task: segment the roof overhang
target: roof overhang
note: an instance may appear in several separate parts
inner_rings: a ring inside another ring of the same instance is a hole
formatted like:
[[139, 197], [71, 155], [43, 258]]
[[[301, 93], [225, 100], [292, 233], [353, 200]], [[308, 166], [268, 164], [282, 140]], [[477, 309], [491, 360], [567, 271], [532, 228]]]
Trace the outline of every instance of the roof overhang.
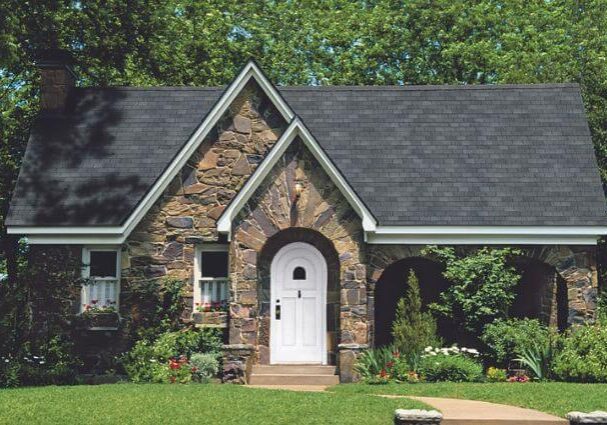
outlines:
[[121, 226], [80, 226], [76, 227], [58, 226], [7, 226], [7, 233], [26, 236], [31, 244], [72, 244], [105, 243], [120, 244], [124, 242], [129, 235], [161, 195], [173, 179], [227, 110], [230, 105], [250, 80], [254, 80], [258, 84], [275, 106], [286, 122], [291, 122], [294, 117], [294, 113], [280, 94], [254, 61], [250, 60], [227, 88], [197, 129], [133, 211]]
[[228, 235], [228, 241], [231, 237], [232, 223], [234, 219], [269, 173], [293, 141], [298, 137], [310, 151], [327, 174], [362, 220], [362, 226], [365, 233], [376, 231], [376, 220], [366, 206], [360, 199], [303, 123], [299, 117], [295, 117], [265, 158], [225, 210], [217, 221], [217, 231]]
[[424, 244], [451, 245], [455, 244], [468, 245], [596, 245], [599, 238], [607, 233], [607, 226], [378, 226], [374, 232], [367, 234], [367, 242], [373, 244]]
[[197, 129], [123, 224], [119, 226], [79, 226], [75, 227], [59, 226], [7, 226], [7, 233], [25, 236], [31, 244], [78, 244], [113, 245], [122, 244], [160, 196], [226, 111], [231, 103], [252, 78], [259, 85], [289, 125], [287, 129], [266, 157], [223, 213], [218, 222], [218, 231], [230, 235], [233, 220], [293, 140], [299, 136], [326, 172], [361, 218], [366, 242], [373, 244], [418, 244], [527, 245], [557, 244], [572, 245], [595, 245], [599, 237], [607, 234], [607, 226], [378, 226], [373, 216], [311, 134], [253, 60], [249, 61], [235, 79], [227, 88]]

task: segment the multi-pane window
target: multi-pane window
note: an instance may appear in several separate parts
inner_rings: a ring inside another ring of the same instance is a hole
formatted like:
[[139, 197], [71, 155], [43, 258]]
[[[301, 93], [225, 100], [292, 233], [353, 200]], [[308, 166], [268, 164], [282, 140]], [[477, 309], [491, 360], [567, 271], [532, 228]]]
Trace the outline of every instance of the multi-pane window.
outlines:
[[83, 248], [83, 257], [84, 269], [83, 276], [85, 280], [82, 288], [81, 301], [81, 312], [118, 312], [120, 284], [120, 266], [119, 268], [120, 252], [118, 249], [108, 248]]
[[227, 245], [211, 244], [199, 246], [196, 252], [196, 278], [197, 284], [194, 298], [195, 310], [200, 312], [215, 311], [223, 311], [227, 310], [229, 300], [228, 283], [228, 256]]

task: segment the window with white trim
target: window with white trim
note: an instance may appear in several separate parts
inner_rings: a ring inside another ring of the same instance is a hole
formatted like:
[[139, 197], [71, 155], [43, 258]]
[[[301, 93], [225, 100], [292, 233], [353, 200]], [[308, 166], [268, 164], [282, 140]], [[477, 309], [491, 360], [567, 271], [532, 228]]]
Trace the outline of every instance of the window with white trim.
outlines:
[[198, 312], [221, 311], [226, 311], [229, 303], [228, 276], [228, 245], [218, 244], [204, 244], [196, 247], [195, 274], [194, 309]]
[[99, 313], [106, 312], [118, 312], [119, 303], [120, 281], [120, 249], [108, 247], [83, 247], [83, 277], [85, 281], [82, 287], [81, 298], [81, 312]]

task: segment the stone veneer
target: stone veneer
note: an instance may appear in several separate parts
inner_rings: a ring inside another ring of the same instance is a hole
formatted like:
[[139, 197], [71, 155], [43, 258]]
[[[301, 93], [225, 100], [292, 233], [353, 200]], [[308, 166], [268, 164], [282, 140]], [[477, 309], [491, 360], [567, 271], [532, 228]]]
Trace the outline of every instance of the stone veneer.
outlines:
[[182, 317], [189, 319], [192, 312], [193, 268], [196, 243], [222, 241], [216, 230], [216, 220], [246, 181], [284, 130], [286, 122], [256, 84], [251, 81], [233, 102], [214, 130], [210, 133], [170, 185], [129, 237], [123, 249], [122, 262], [122, 285], [125, 292], [129, 287], [149, 279], [176, 278], [189, 283], [188, 306]]
[[[367, 344], [368, 324], [363, 233], [360, 219], [314, 157], [300, 140], [296, 139], [234, 221], [230, 271], [231, 291], [234, 295], [231, 307], [229, 338], [231, 344], [250, 344], [257, 347], [258, 362], [269, 363], [270, 318], [269, 303], [268, 261], [270, 256], [266, 256], [264, 265], [260, 264], [262, 251], [269, 241], [281, 237], [283, 243], [303, 241], [316, 245], [327, 259], [329, 267], [328, 319], [329, 341], [328, 345], [333, 357], [337, 357], [338, 343], [356, 347]], [[341, 369], [342, 380], [347, 379], [351, 371]], [[331, 261], [331, 250], [336, 251], [336, 261]], [[295, 189], [298, 184], [301, 190], [298, 197]], [[330, 313], [339, 311], [338, 317]], [[331, 275], [335, 276], [336, 282], [332, 281]]]

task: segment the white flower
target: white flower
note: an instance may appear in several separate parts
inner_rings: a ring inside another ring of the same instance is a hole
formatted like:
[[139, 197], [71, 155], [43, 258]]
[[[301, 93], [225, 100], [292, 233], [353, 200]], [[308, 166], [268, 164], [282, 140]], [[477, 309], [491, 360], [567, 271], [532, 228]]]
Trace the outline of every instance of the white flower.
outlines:
[[424, 349], [424, 351], [428, 353], [429, 352], [433, 351], [433, 347], [429, 346]]
[[463, 347], [459, 350], [464, 353], [468, 352], [468, 349], [465, 347]]
[[474, 349], [469, 349], [468, 352], [473, 355], [476, 356], [480, 355], [479, 354], [478, 350]]
[[40, 361], [39, 364], [41, 365], [45, 364], [45, 361]]
[[5, 361], [4, 359], [5, 363], [9, 363], [10, 362], [9, 359], [5, 359]]

